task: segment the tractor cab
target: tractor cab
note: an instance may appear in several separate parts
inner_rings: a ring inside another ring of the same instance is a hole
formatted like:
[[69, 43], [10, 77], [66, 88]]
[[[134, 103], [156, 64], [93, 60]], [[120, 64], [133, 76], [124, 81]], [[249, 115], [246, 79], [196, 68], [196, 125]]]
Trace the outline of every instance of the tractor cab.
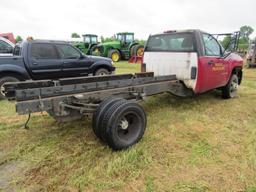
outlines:
[[96, 35], [90, 34], [81, 35], [83, 36], [83, 42], [86, 44], [97, 44], [98, 42], [98, 36]]
[[117, 33], [117, 40], [119, 40], [121, 42], [122, 46], [127, 47], [129, 47], [130, 44], [134, 42], [134, 33], [129, 33], [126, 32], [122, 33]]
[[98, 36], [93, 34], [86, 34], [81, 36], [83, 36], [83, 42], [76, 43], [74, 46], [81, 50], [81, 51], [87, 55], [91, 55], [92, 54], [92, 50], [98, 43]]

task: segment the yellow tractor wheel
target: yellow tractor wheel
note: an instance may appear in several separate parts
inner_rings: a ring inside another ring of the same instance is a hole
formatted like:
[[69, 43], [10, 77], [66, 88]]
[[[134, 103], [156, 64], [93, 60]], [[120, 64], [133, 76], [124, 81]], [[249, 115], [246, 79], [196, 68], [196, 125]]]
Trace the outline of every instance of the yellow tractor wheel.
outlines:
[[121, 57], [121, 56], [118, 50], [110, 50], [109, 52], [109, 56], [108, 54], [109, 58], [111, 58], [113, 62], [117, 62], [120, 61]]

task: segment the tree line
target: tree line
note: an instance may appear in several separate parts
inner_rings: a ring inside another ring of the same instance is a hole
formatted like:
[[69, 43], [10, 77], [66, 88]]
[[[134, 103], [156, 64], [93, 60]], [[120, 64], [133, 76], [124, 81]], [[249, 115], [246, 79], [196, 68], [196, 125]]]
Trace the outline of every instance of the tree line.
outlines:
[[[252, 41], [256, 41], [256, 38], [252, 39], [250, 39], [250, 37], [254, 31], [254, 30], [251, 26], [247, 25], [243, 25], [245, 26], [240, 27], [239, 33], [240, 31], [240, 33], [238, 45], [238, 49], [247, 50], [249, 46]], [[224, 48], [227, 47], [231, 39], [231, 36], [227, 36], [221, 41], [220, 41]], [[109, 42], [114, 40], [115, 39], [115, 35], [111, 37], [105, 37], [101, 36], [100, 38], [101, 42]], [[71, 38], [78, 38], [82, 37], [77, 33], [75, 32], [71, 34]], [[23, 40], [21, 36], [19, 35], [17, 36], [16, 37], [16, 42], [19, 42]], [[145, 42], [145, 40], [140, 40], [136, 39], [142, 44], [146, 43]]]

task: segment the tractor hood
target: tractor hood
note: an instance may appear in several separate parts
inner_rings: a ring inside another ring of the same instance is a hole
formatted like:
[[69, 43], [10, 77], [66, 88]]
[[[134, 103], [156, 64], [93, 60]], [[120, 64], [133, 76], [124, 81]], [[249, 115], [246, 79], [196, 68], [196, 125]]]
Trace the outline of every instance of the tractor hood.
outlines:
[[101, 43], [97, 46], [109, 46], [120, 45], [120, 41], [113, 41], [109, 42]]

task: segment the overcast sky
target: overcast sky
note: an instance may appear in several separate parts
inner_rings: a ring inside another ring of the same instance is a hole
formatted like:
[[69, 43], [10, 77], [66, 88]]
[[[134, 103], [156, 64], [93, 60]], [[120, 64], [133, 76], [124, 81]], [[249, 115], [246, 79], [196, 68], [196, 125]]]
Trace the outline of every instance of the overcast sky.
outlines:
[[135, 32], [135, 37], [141, 39], [147, 39], [148, 35], [164, 31], [164, 30], [197, 28], [213, 33], [231, 32], [237, 30], [243, 25], [251, 25], [256, 31], [256, 18], [255, 14], [256, 0], [245, 0], [241, 1], [233, 0], [0, 0], [0, 16], [1, 20], [0, 25], [0, 33], [9, 32], [13, 32], [15, 36], [20, 35], [24, 38], [31, 35], [35, 38], [54, 39], [69, 39], [72, 32], [76, 32], [80, 34], [90, 33], [94, 33], [100, 36], [111, 36], [117, 32], [129, 31], [130, 32]]

